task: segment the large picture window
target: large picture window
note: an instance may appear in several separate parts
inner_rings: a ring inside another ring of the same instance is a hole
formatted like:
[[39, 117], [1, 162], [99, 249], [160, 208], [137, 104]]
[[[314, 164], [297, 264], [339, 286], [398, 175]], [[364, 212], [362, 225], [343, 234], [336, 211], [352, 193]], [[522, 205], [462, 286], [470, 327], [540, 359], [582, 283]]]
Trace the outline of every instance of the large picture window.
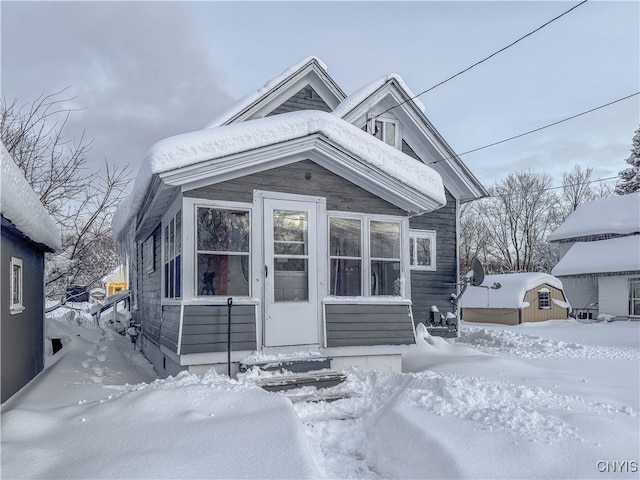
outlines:
[[401, 222], [366, 218], [329, 217], [330, 294], [334, 296], [398, 296], [402, 294], [401, 273]]
[[164, 224], [163, 240], [164, 250], [164, 298], [181, 298], [181, 284], [182, 232], [182, 216], [180, 210]]
[[22, 260], [15, 257], [11, 257], [10, 266], [10, 310], [11, 314], [19, 313], [24, 310], [23, 301], [23, 273]]
[[225, 296], [229, 295], [244, 296], [249, 296], [250, 219], [250, 214], [248, 210], [227, 209], [204, 207], [196, 207], [196, 250], [197, 278], [196, 283], [198, 296]]

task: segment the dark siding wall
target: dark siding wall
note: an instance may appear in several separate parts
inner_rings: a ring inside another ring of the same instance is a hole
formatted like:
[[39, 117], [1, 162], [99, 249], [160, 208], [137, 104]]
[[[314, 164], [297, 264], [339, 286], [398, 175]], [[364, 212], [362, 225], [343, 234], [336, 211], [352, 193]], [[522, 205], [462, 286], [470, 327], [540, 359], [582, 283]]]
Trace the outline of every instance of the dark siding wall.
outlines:
[[181, 307], [177, 305], [167, 305], [162, 307], [162, 321], [160, 329], [160, 344], [177, 353], [177, 349], [179, 333], [180, 319], [180, 313]]
[[388, 305], [372, 304], [368, 305], [350, 304], [325, 304], [327, 347], [345, 346], [400, 345], [416, 343], [415, 342], [408, 305]]
[[[44, 254], [28, 240], [12, 233], [14, 227], [7, 227], [3, 218], [2, 232], [0, 246], [1, 253], [0, 280], [2, 287], [0, 296], [1, 304], [0, 318], [1, 358], [1, 402], [5, 401], [31, 380], [44, 368], [44, 280]], [[23, 279], [23, 304], [26, 308], [22, 312], [10, 315], [10, 265], [11, 257], [22, 259]]]
[[[185, 197], [189, 197], [246, 202], [253, 202], [253, 189], [326, 197], [328, 210], [335, 210], [396, 215], [406, 215], [403, 211], [322, 167], [307, 160], [222, 183], [196, 189], [185, 193]], [[310, 180], [305, 179], [307, 172], [311, 175]]]
[[154, 241], [155, 259], [153, 272], [147, 272], [144, 265], [143, 246], [141, 242], [137, 249], [138, 273], [138, 311], [134, 313], [134, 319], [142, 325], [143, 334], [154, 344], [158, 345], [160, 340], [161, 312], [161, 271], [162, 267], [161, 263], [161, 232], [159, 224], [152, 234]]
[[[227, 352], [228, 316], [228, 305], [186, 305], [184, 309], [183, 328], [181, 346], [181, 354], [216, 352]], [[252, 350], [257, 349], [256, 338], [256, 326], [255, 305], [238, 305], [232, 307], [231, 334], [231, 351]]]
[[[322, 99], [312, 87], [308, 86], [301, 90], [266, 116], [276, 115], [278, 114], [301, 110], [318, 110], [328, 112], [332, 110]], [[310, 90], [310, 96], [308, 91], [306, 90]]]

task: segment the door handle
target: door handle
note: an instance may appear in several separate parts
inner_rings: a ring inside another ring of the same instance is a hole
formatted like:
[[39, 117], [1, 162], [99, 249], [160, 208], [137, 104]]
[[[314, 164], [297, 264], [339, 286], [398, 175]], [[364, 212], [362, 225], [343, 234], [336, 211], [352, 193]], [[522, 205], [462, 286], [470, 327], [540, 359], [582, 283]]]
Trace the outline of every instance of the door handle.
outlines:
[[268, 267], [269, 266], [265, 265], [265, 278], [269, 277], [268, 276]]

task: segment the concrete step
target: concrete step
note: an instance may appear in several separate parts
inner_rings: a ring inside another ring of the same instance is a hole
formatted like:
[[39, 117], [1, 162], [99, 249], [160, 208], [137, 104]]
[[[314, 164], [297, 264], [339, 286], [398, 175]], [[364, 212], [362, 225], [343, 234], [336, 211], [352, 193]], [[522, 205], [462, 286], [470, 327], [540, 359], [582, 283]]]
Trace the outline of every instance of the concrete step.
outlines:
[[274, 360], [255, 362], [240, 362], [240, 371], [245, 372], [250, 369], [256, 367], [264, 371], [275, 371], [300, 373], [330, 369], [331, 358], [320, 356], [312, 356], [299, 358], [293, 357]]
[[345, 381], [347, 377], [345, 373], [328, 370], [323, 371], [296, 373], [284, 373], [280, 375], [265, 377], [261, 379], [256, 379], [256, 384], [267, 391], [278, 392], [285, 390], [299, 389], [305, 387], [314, 387], [317, 389], [321, 389], [333, 387]]

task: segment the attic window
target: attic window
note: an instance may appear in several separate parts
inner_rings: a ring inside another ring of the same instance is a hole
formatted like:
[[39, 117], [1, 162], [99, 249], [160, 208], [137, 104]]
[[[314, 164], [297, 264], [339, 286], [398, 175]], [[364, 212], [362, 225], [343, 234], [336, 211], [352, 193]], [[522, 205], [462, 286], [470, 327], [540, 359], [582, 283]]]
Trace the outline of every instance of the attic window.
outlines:
[[304, 90], [304, 98], [310, 100], [314, 99], [313, 98], [313, 89], [310, 87], [306, 87]]
[[538, 291], [538, 308], [541, 309], [550, 309], [551, 307], [550, 291], [548, 289], [544, 288]]
[[377, 138], [383, 141], [389, 145], [398, 148], [400, 139], [399, 134], [399, 128], [398, 123], [394, 119], [374, 117], [368, 121], [362, 129], [373, 134]]

